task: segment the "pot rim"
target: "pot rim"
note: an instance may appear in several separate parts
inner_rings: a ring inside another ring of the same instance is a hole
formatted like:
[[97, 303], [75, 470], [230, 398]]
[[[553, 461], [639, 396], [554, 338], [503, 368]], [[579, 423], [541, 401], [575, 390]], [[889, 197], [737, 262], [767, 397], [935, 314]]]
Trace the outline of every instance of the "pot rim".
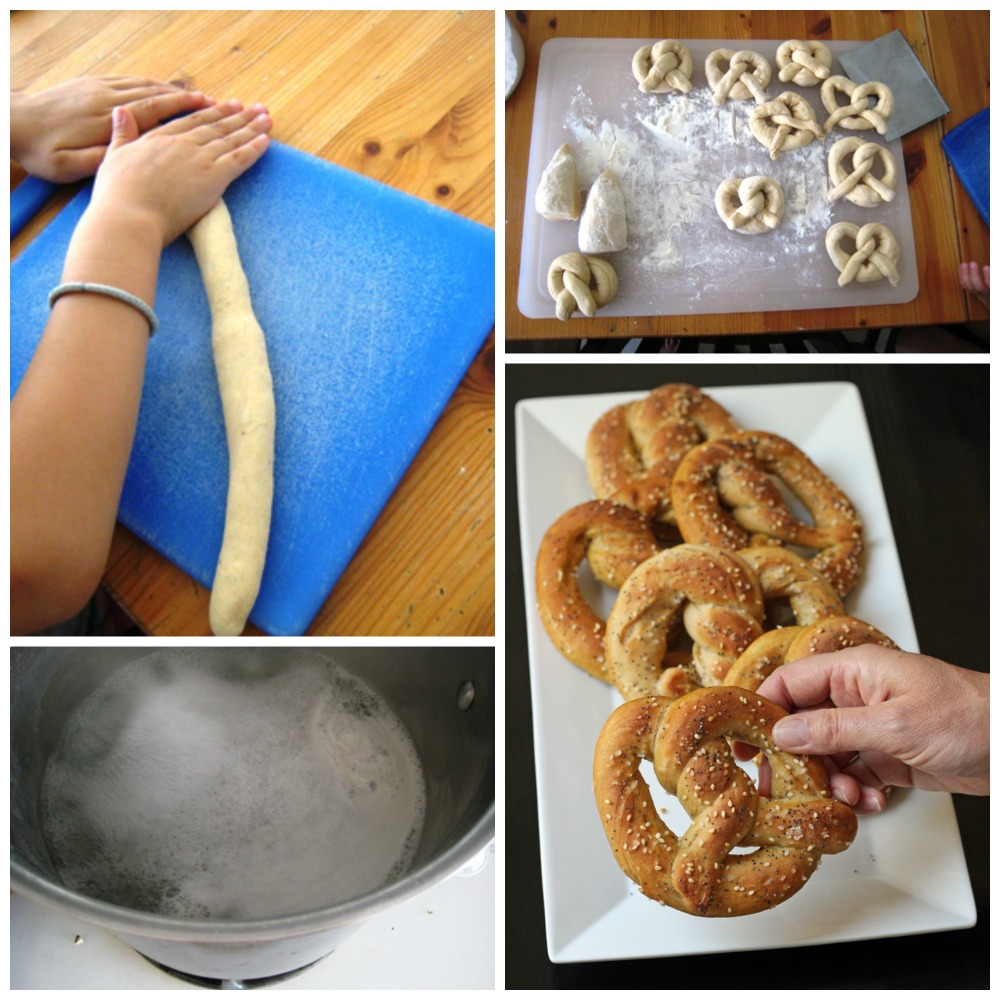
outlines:
[[239, 921], [223, 920], [201, 920], [166, 916], [128, 908], [83, 895], [51, 881], [16, 858], [11, 857], [11, 887], [27, 897], [69, 912], [113, 932], [176, 941], [203, 940], [215, 943], [237, 943], [284, 938], [318, 932], [345, 924], [360, 923], [368, 917], [404, 901], [455, 872], [493, 839], [495, 834], [495, 804], [494, 800], [463, 838], [422, 867], [410, 872], [399, 881], [369, 894], [334, 906], [301, 914]]

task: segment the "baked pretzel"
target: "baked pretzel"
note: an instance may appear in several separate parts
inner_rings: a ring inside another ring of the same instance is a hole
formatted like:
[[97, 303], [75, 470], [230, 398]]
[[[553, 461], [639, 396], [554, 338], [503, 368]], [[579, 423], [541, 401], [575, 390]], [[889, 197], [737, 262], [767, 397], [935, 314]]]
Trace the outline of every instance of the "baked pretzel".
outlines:
[[577, 575], [579, 567], [586, 557], [596, 578], [618, 590], [639, 564], [659, 550], [647, 520], [641, 513], [621, 505], [595, 500], [576, 506], [559, 517], [543, 537], [536, 560], [536, 594], [542, 623], [551, 640], [565, 657], [595, 677], [608, 681], [604, 653], [605, 622], [593, 610], [580, 592]]
[[603, 415], [592, 427], [587, 438], [585, 456], [588, 480], [596, 496], [631, 506], [658, 520], [673, 523], [670, 503], [670, 489], [673, 475], [683, 456], [694, 446], [706, 440], [739, 431], [740, 427], [725, 409], [698, 388], [685, 384], [669, 384], [654, 389], [643, 399], [615, 407]]
[[756, 572], [769, 618], [773, 607], [779, 602], [786, 602], [796, 624], [802, 626], [844, 613], [843, 603], [831, 583], [793, 550], [775, 545], [764, 545], [741, 550], [736, 554]]
[[[784, 753], [775, 747], [771, 735], [774, 723], [786, 714], [779, 706], [739, 687], [716, 687], [699, 689], [671, 703], [654, 696], [627, 701], [611, 715], [600, 732], [594, 756], [594, 791], [604, 829], [618, 864], [644, 895], [692, 915], [715, 917], [747, 915], [773, 907], [799, 891], [824, 855], [838, 853], [850, 846], [857, 832], [857, 820], [852, 808], [830, 797], [827, 772], [821, 759]], [[639, 767], [642, 760], [651, 758], [657, 779], [668, 793], [676, 796], [693, 821], [680, 838], [666, 826], [657, 811]], [[750, 777], [733, 760], [728, 738], [758, 746], [769, 759], [772, 773], [771, 798], [759, 798]], [[730, 854], [736, 846], [759, 848], [751, 853]]]
[[753, 642], [735, 662], [725, 678], [724, 684], [756, 691], [762, 682], [781, 665], [809, 656], [867, 644], [874, 644], [896, 649], [896, 643], [874, 627], [859, 619], [846, 615], [837, 615], [820, 620], [810, 625], [781, 628], [766, 632]]
[[[701, 444], [687, 454], [674, 474], [671, 497], [677, 524], [685, 541], [735, 550], [762, 543], [784, 543], [817, 550], [809, 563], [830, 581], [841, 597], [847, 596], [860, 575], [863, 546], [861, 521], [849, 498], [796, 446], [778, 435], [757, 431], [747, 431]], [[806, 524], [791, 512], [774, 477], [784, 483], [810, 513], [813, 524]]]
[[[673, 698], [688, 691], [694, 683], [719, 685], [735, 660], [763, 630], [764, 601], [757, 579], [746, 563], [733, 554], [708, 546], [683, 544], [662, 551], [643, 562], [622, 585], [608, 618], [605, 639], [605, 654], [611, 679], [626, 700], [656, 693]], [[690, 654], [668, 653], [669, 647], [682, 624], [693, 644]]]

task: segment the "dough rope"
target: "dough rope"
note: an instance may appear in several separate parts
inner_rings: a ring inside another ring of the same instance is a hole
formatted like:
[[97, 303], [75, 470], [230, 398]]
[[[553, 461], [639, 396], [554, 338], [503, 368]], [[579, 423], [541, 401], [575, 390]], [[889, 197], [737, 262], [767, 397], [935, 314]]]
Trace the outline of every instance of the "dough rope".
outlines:
[[749, 235], [755, 235], [771, 231], [780, 224], [785, 209], [785, 201], [782, 189], [772, 178], [761, 176], [753, 176], [745, 178], [730, 178], [722, 182], [716, 191], [715, 206], [720, 217], [730, 230]]
[[782, 83], [791, 83], [804, 88], [816, 86], [829, 77], [832, 64], [832, 54], [827, 46], [819, 41], [788, 40], [779, 47], [776, 56], [776, 63], [778, 67], [778, 77]]
[[[631, 700], [617, 708], [602, 727], [594, 751], [593, 784], [596, 804], [609, 844], [620, 867], [644, 895], [684, 912], [705, 917], [741, 916], [772, 908], [801, 889], [824, 855], [847, 850], [857, 834], [857, 818], [850, 807], [830, 796], [828, 775], [821, 758], [779, 752], [771, 736], [774, 724], [786, 714], [779, 706], [749, 691], [729, 686], [697, 690], [669, 704], [654, 696]], [[657, 780], [669, 795], [675, 795], [693, 822], [680, 837], [667, 827], [655, 805], [639, 765], [651, 759]], [[740, 740], [762, 749], [772, 767], [771, 797], [759, 798], [750, 776], [734, 761], [728, 740]], [[758, 847], [755, 852], [730, 854], [735, 847]]]
[[210, 597], [209, 617], [213, 634], [221, 636], [240, 635], [258, 594], [264, 567], [270, 528], [273, 488], [275, 405], [265, 337], [253, 311], [247, 280], [243, 270], [228, 208], [221, 199], [188, 233], [203, 279], [212, 317], [212, 347], [223, 411], [229, 457], [229, 476], [224, 533]]
[[691, 78], [693, 70], [693, 62], [687, 47], [679, 41], [669, 39], [641, 47], [633, 56], [632, 71], [642, 93], [664, 93], [675, 89], [686, 95], [692, 89]]
[[[892, 286], [897, 286], [901, 281], [896, 265], [899, 258], [899, 248], [894, 234], [885, 226], [879, 223], [869, 223], [859, 228], [850, 222], [839, 222], [830, 227], [825, 238], [826, 249], [832, 261], [841, 271], [837, 285], [845, 287], [854, 281], [865, 283], [887, 279]], [[843, 248], [842, 242], [845, 238], [854, 242], [854, 249], [849, 252]]]
[[547, 219], [555, 221], [576, 220], [580, 215], [582, 200], [579, 178], [576, 163], [568, 144], [564, 144], [558, 149], [545, 169], [535, 194], [535, 207], [537, 212]]
[[659, 549], [647, 519], [637, 511], [618, 504], [595, 500], [578, 505], [561, 515], [545, 533], [537, 555], [535, 585], [539, 612], [545, 632], [563, 656], [593, 676], [610, 683], [604, 652], [605, 622], [588, 604], [579, 587], [578, 570], [586, 558], [595, 578], [617, 590], [638, 566]]
[[573, 252], [558, 256], [550, 266], [547, 278], [548, 291], [556, 303], [556, 315], [561, 320], [569, 319], [577, 309], [590, 318], [594, 316], [599, 308], [611, 302], [617, 296], [618, 284], [617, 272], [610, 263], [598, 257]]
[[[897, 171], [894, 157], [888, 148], [857, 137], [846, 137], [835, 143], [828, 154], [828, 168], [830, 180], [833, 186], [827, 195], [830, 202], [844, 198], [861, 207], [868, 208], [878, 207], [894, 199], [897, 180]], [[874, 169], [876, 159], [881, 163], [882, 174], [880, 178], [875, 176]], [[849, 157], [851, 161], [850, 174], [844, 167], [844, 163]]]
[[[722, 105], [728, 100], [739, 100], [754, 99], [758, 105], [766, 100], [765, 91], [771, 79], [771, 67], [767, 59], [753, 51], [722, 48], [710, 53], [706, 60], [705, 69], [709, 84], [713, 91], [713, 104]], [[726, 70], [720, 69], [720, 63], [728, 64]]]
[[590, 429], [585, 446], [585, 462], [588, 481], [596, 496], [630, 506], [661, 522], [674, 523], [670, 501], [670, 490], [674, 472], [688, 450], [703, 441], [739, 431], [740, 427], [725, 409], [698, 388], [681, 383], [658, 386], [642, 399], [613, 408], [601, 416]]
[[814, 112], [808, 101], [793, 92], [785, 92], [773, 101], [759, 105], [752, 111], [749, 124], [752, 134], [768, 149], [772, 161], [782, 153], [803, 147], [816, 139], [824, 139], [824, 133], [815, 118]]
[[[894, 110], [894, 98], [891, 90], [884, 84], [874, 81], [857, 85], [846, 76], [830, 76], [821, 86], [821, 100], [829, 115], [824, 127], [827, 133], [837, 126], [850, 130], [866, 130], [875, 129], [881, 136], [887, 132], [887, 120]], [[837, 93], [844, 93], [850, 102], [846, 105], [838, 105]], [[874, 108], [869, 108], [869, 96], [877, 100]]]

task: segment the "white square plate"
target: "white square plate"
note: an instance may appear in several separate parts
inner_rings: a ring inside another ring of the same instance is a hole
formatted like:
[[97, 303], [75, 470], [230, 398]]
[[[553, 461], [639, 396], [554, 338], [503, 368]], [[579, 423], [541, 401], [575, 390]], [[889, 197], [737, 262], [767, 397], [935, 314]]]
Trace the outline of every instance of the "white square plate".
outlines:
[[[590, 426], [609, 408], [643, 396], [644, 392], [522, 400], [515, 409], [519, 510], [526, 597], [543, 888], [549, 958], [559, 963], [764, 949], [912, 934], [973, 926], [976, 912], [951, 796], [910, 790], [895, 792], [884, 814], [862, 818], [858, 837], [848, 851], [825, 859], [806, 887], [774, 910], [723, 922], [695, 917], [645, 899], [616, 865], [598, 818], [591, 785], [593, 751], [600, 728], [621, 700], [617, 692], [566, 661], [549, 641], [535, 610], [534, 567], [537, 550], [546, 529], [566, 510], [593, 497], [584, 470], [584, 445]], [[881, 629], [905, 649], [917, 651], [915, 631], [869, 431], [858, 390], [848, 382], [724, 388], [707, 390], [746, 428], [775, 432], [794, 442], [849, 495], [862, 516], [866, 533], [866, 563], [862, 580], [846, 602], [847, 610]], [[610, 590], [588, 581], [587, 596], [606, 614], [614, 596]], [[665, 807], [668, 826], [680, 815], [648, 776], [657, 804]]]

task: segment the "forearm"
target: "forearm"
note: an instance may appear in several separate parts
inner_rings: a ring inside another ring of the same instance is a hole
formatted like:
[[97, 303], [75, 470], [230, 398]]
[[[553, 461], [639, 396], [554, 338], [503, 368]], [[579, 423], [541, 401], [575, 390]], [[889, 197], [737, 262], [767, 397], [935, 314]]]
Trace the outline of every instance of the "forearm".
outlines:
[[[98, 294], [68, 294], [56, 302], [33, 359], [13, 401], [11, 411], [11, 533], [12, 631], [31, 632], [75, 613], [95, 590], [105, 565], [136, 425], [149, 337], [149, 326], [141, 313], [127, 304]], [[161, 242], [138, 217], [87, 212], [73, 236], [61, 279], [113, 285], [153, 305]]]

